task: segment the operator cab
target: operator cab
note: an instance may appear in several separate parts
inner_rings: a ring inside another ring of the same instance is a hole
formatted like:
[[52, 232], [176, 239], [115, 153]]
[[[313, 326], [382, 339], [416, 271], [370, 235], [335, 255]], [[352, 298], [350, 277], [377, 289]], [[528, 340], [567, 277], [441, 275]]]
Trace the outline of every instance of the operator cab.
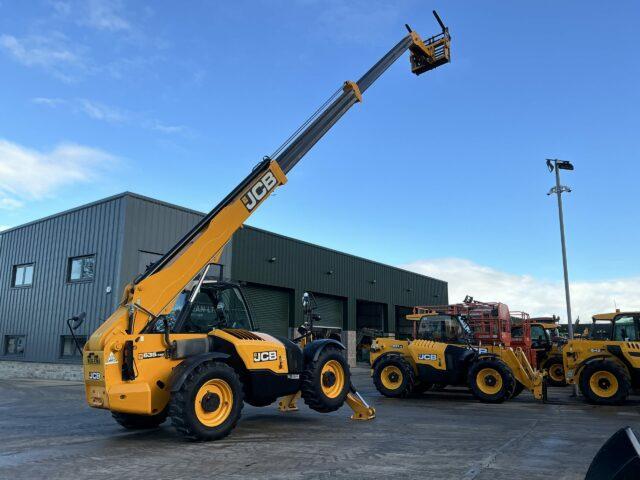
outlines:
[[440, 315], [423, 315], [418, 322], [416, 339], [450, 343], [466, 343], [472, 332], [470, 328], [460, 316]]
[[593, 340], [633, 341], [640, 341], [640, 313], [636, 312], [628, 313], [623, 313], [618, 312], [614, 313], [595, 315], [592, 319], [592, 324], [589, 330], [588, 339]]
[[537, 349], [551, 349], [551, 339], [547, 330], [540, 324], [535, 324], [535, 323], [531, 325], [531, 334], [532, 348]]

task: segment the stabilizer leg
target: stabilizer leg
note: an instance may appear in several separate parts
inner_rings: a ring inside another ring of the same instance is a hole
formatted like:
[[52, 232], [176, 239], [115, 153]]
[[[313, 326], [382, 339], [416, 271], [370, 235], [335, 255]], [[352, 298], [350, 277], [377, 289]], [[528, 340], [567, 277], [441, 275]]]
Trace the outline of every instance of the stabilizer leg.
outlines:
[[376, 412], [374, 408], [370, 406], [366, 402], [353, 386], [351, 386], [351, 390], [346, 399], [346, 402], [353, 411], [352, 420], [372, 420], [376, 417]]
[[280, 412], [285, 412], [298, 411], [297, 402], [301, 398], [301, 393], [299, 390], [297, 393], [286, 396], [281, 398], [278, 408]]

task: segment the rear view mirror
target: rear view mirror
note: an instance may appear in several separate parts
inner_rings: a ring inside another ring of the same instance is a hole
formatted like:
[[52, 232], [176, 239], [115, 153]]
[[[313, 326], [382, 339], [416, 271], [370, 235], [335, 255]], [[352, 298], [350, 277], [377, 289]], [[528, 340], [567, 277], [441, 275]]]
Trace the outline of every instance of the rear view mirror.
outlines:
[[83, 312], [78, 315], [70, 318], [66, 322], [71, 334], [72, 338], [77, 349], [80, 355], [82, 355], [82, 349], [78, 340], [75, 335], [75, 331], [81, 326], [84, 321], [86, 317], [86, 312]]

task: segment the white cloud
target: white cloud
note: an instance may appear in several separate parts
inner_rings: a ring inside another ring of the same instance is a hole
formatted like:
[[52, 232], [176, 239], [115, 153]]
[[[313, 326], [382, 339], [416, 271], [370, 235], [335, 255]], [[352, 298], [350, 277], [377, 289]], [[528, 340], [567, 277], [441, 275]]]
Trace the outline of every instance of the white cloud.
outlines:
[[14, 198], [4, 197], [5, 198], [0, 198], [0, 209], [5, 210], [11, 210], [19, 208], [23, 206], [22, 202], [15, 199]]
[[118, 0], [57, 0], [49, 2], [57, 17], [70, 20], [79, 25], [99, 30], [112, 31], [126, 31], [131, 29], [131, 25], [125, 18], [122, 11], [122, 2]]
[[127, 114], [114, 108], [84, 99], [80, 99], [78, 102], [80, 108], [85, 114], [94, 119], [104, 121], [111, 123], [123, 123], [127, 118]]
[[170, 125], [153, 118], [149, 118], [143, 114], [128, 111], [83, 98], [67, 100], [58, 98], [37, 97], [30, 99], [34, 104], [41, 105], [51, 108], [66, 107], [76, 113], [80, 113], [96, 120], [114, 124], [123, 124], [137, 126], [148, 130], [157, 131], [167, 135], [176, 134], [185, 134], [189, 133], [189, 129], [185, 126], [181, 125]]
[[120, 1], [102, 0], [90, 0], [84, 3], [84, 12], [80, 19], [81, 24], [101, 30], [114, 31], [125, 31], [131, 29], [131, 25], [124, 17], [121, 12], [122, 6]]
[[[566, 312], [563, 282], [538, 279], [530, 275], [508, 273], [464, 259], [456, 258], [443, 258], [439, 259], [419, 260], [401, 266], [402, 268], [448, 281], [449, 290], [449, 301], [460, 302], [467, 294], [484, 301], [500, 301], [507, 304], [513, 310], [523, 310], [534, 316], [559, 315], [566, 321]], [[593, 314], [612, 311], [615, 302], [620, 309], [640, 309], [640, 276], [598, 281], [579, 281], [571, 282], [572, 313], [575, 319], [579, 316], [582, 322], [588, 322]]]
[[6, 34], [0, 35], [0, 47], [16, 61], [26, 66], [40, 68], [52, 74], [63, 81], [74, 81], [78, 73], [85, 71], [87, 67], [82, 54], [82, 49], [71, 43], [62, 33], [54, 32], [47, 36], [35, 35], [20, 38]]
[[11, 228], [10, 226], [6, 225], [0, 225], [0, 232], [1, 232], [10, 228]]
[[22, 146], [6, 140], [0, 139], [0, 208], [19, 208], [26, 201], [43, 199], [51, 196], [60, 188], [80, 183], [87, 183], [95, 181], [104, 170], [112, 166], [117, 162], [117, 158], [101, 150], [85, 146], [69, 143], [60, 144], [50, 151], [42, 152]]

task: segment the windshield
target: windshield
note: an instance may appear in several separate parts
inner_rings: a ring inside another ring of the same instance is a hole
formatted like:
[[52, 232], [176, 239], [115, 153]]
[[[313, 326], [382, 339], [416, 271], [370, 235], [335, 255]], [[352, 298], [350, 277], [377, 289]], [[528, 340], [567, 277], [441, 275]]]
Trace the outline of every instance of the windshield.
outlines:
[[606, 340], [611, 338], [612, 325], [612, 321], [593, 321], [589, 333], [589, 338], [596, 340]]

